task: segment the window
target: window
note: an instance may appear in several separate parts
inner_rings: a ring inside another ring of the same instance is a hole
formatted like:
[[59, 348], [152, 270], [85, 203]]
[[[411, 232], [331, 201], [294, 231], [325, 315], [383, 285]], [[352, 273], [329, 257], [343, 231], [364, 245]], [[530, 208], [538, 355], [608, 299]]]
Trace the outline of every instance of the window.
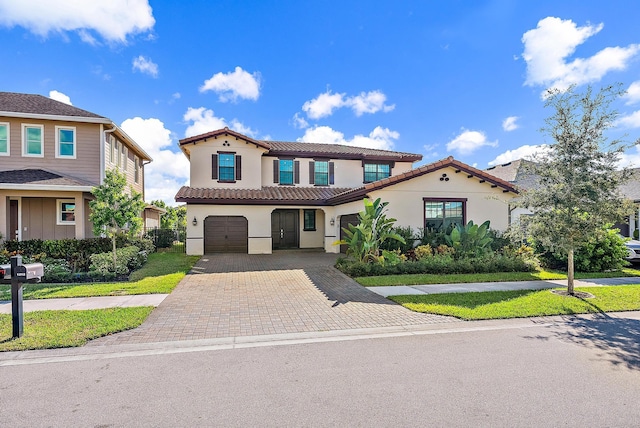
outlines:
[[139, 159], [138, 157], [134, 155], [134, 181], [136, 184], [139, 183], [140, 169], [140, 164]]
[[425, 230], [434, 231], [445, 231], [451, 225], [464, 225], [466, 221], [466, 199], [436, 199], [424, 198], [425, 210]]
[[119, 140], [115, 140], [114, 149], [114, 155], [116, 159], [116, 161], [115, 162], [118, 168], [121, 166], [120, 146], [121, 144]]
[[28, 125], [24, 124], [23, 127], [23, 156], [44, 157], [43, 148], [43, 125]]
[[288, 160], [282, 159], [279, 162], [279, 184], [290, 185], [294, 184], [294, 161], [291, 159]]
[[367, 183], [387, 178], [391, 175], [391, 164], [387, 163], [364, 163], [364, 182]]
[[326, 186], [334, 184], [334, 163], [327, 160], [316, 160], [309, 163], [309, 183], [318, 186]]
[[123, 143], [122, 148], [122, 158], [123, 158], [122, 162], [123, 170], [126, 171], [127, 171], [128, 158], [128, 150]]
[[304, 212], [304, 231], [315, 231], [316, 229], [316, 211], [314, 210], [309, 210], [305, 209]]
[[235, 163], [235, 154], [221, 153], [219, 156], [219, 181], [235, 181], [235, 168], [234, 170]]
[[75, 224], [75, 200], [57, 200], [57, 225], [70, 225]]
[[0, 123], [0, 156], [5, 155], [10, 155], [10, 127], [9, 123]]
[[74, 127], [62, 127], [56, 126], [56, 158], [76, 158], [76, 149], [75, 151], [76, 143], [76, 131]]
[[114, 162], [114, 152], [116, 149], [116, 140], [114, 136], [110, 134], [109, 139], [109, 162], [113, 164]]

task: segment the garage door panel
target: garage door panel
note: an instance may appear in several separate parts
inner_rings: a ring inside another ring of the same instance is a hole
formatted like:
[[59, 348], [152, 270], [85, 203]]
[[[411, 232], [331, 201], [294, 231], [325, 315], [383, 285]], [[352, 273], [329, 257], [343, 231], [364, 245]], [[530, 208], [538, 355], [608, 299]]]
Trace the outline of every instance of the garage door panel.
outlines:
[[205, 253], [233, 252], [244, 253], [248, 253], [248, 222], [245, 217], [235, 216], [210, 216], [205, 219]]

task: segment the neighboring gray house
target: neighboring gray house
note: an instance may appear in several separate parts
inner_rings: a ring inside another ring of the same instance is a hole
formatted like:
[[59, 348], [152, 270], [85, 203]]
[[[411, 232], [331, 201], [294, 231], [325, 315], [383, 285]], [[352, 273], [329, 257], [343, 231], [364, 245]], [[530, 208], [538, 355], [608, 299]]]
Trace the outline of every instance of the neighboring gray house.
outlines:
[[[536, 176], [527, 173], [525, 165], [531, 161], [521, 159], [500, 165], [492, 167], [486, 169], [487, 172], [512, 184], [521, 191], [525, 191], [536, 185]], [[633, 237], [634, 231], [640, 229], [640, 168], [633, 168], [630, 180], [621, 186], [620, 190], [623, 195], [637, 204], [639, 208], [637, 212], [629, 216], [627, 222], [620, 224], [614, 226], [619, 229], [621, 234], [626, 237]], [[531, 211], [522, 208], [518, 208], [511, 211], [510, 223], [517, 222], [520, 215], [532, 215]]]

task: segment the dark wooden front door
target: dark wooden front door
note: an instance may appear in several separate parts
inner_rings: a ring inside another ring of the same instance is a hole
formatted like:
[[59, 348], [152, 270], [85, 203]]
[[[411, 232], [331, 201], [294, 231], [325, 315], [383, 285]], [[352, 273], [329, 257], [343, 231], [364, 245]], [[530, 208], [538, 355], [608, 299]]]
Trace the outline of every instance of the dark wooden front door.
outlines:
[[[348, 224], [357, 225], [360, 223], [358, 214], [350, 214], [348, 215], [342, 215], [340, 218], [340, 239], [342, 240], [346, 238], [343, 228], [348, 230]], [[340, 246], [340, 253], [346, 253], [348, 246], [344, 244]]]
[[272, 238], [272, 250], [280, 249], [299, 248], [299, 210], [276, 210], [272, 212], [271, 220]]
[[18, 240], [18, 200], [10, 200], [10, 213], [9, 236], [8, 240]]
[[248, 253], [248, 223], [246, 218], [241, 216], [210, 216], [205, 219], [204, 230], [205, 254], [216, 253]]

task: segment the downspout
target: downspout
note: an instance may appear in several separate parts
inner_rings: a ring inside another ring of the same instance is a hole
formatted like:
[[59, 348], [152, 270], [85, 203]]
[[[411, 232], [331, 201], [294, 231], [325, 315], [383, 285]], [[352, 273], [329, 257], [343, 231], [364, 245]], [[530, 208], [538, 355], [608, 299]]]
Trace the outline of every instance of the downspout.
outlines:
[[[117, 126], [112, 123], [113, 127], [112, 129], [103, 129], [102, 144], [102, 148], [100, 158], [100, 184], [102, 184], [104, 180], [106, 171], [106, 164], [105, 151], [106, 147], [107, 135], [117, 130]], [[103, 126], [105, 125], [100, 125]]]

